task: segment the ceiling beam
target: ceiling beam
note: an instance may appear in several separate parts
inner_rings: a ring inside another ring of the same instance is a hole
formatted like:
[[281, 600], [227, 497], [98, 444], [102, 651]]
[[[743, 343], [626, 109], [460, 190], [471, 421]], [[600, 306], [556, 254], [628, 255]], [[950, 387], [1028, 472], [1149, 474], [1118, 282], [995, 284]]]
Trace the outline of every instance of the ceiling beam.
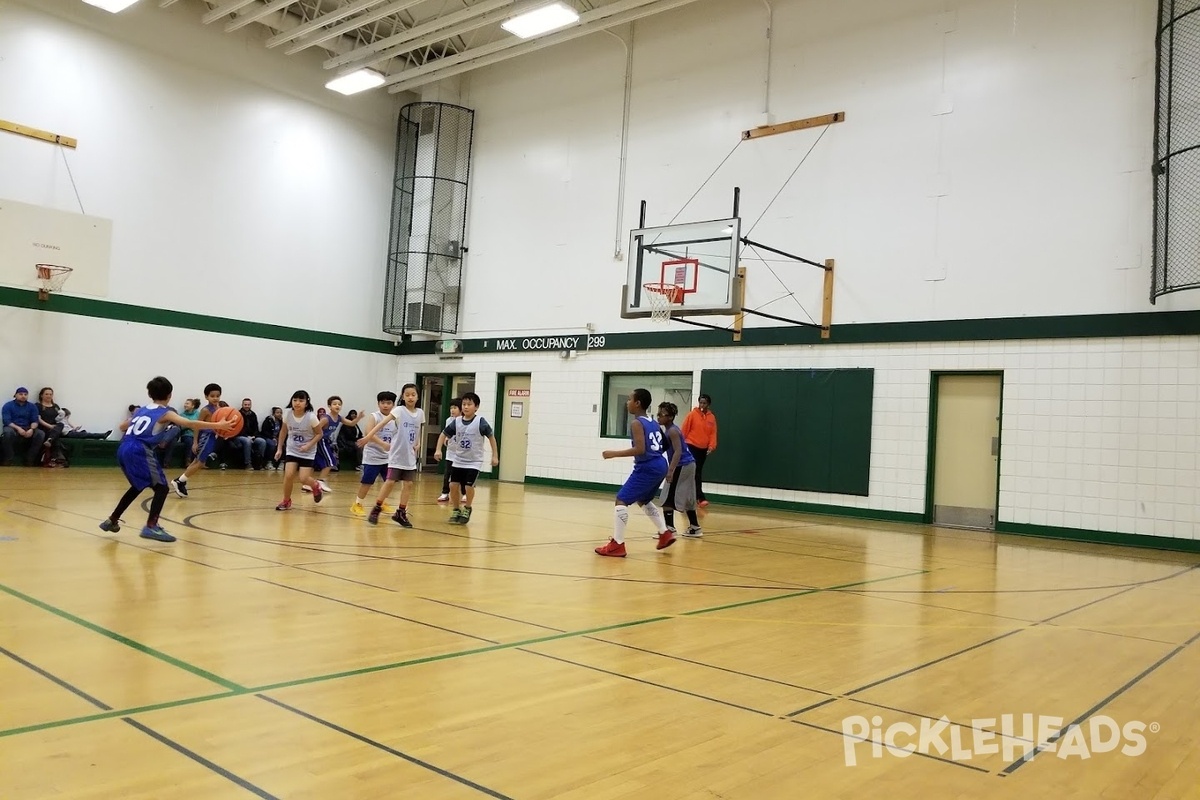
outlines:
[[231, 0], [231, 1], [210, 11], [202, 16], [201, 21], [207, 25], [239, 10], [257, 1], [255, 0]]
[[232, 32], [261, 19], [277, 11], [282, 11], [298, 0], [276, 0], [252, 11], [238, 15], [225, 26], [225, 32]]
[[[323, 31], [317, 36], [309, 40], [302, 40], [285, 52], [291, 54], [371, 23], [387, 16], [400, 13], [418, 4], [424, 0], [400, 0], [375, 9], [369, 13], [350, 20], [341, 26]], [[380, 4], [384, 0], [360, 0], [356, 2], [302, 24], [295, 29], [268, 39], [265, 46], [272, 48], [292, 40], [301, 38], [341, 19]]]
[[[622, 2], [599, 8], [580, 16], [580, 24], [555, 34], [532, 40], [511, 39], [478, 48], [389, 76], [386, 81], [392, 94], [407, 91], [429, 83], [503, 61], [639, 19], [696, 2], [695, 0], [627, 0]], [[619, 6], [622, 10], [615, 13], [605, 13]]]
[[466, 20], [513, 4], [514, 0], [483, 0], [471, 7], [445, 15], [425, 23], [415, 26], [395, 35], [378, 40], [344, 55], [324, 61], [324, 69], [334, 69], [348, 64], [357, 69], [376, 53], [418, 38], [433, 31], [442, 29]]

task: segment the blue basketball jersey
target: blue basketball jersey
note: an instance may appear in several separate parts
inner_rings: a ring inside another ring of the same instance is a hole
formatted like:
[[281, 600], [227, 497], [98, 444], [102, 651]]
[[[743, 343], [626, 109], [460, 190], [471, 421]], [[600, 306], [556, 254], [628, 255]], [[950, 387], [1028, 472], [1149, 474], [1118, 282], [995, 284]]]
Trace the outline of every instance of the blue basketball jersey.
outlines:
[[[645, 445], [643, 454], [634, 456], [635, 463], [643, 463], [652, 462], [656, 460], [663, 461], [662, 465], [665, 470], [666, 464], [663, 460], [664, 448], [663, 442], [664, 436], [661, 426], [653, 419], [648, 416], [641, 416], [636, 418], [641, 424]], [[631, 426], [631, 442], [635, 447], [637, 442], [633, 440], [634, 433]]]
[[672, 440], [669, 434], [671, 428], [679, 431], [681, 446], [681, 452], [678, 464], [681, 467], [694, 462], [695, 458], [686, 444], [683, 439], [682, 431], [676, 425], [672, 424], [663, 428], [663, 437], [665, 452], [665, 456], [669, 464], [671, 460], [674, 456]]
[[166, 425], [161, 419], [170, 409], [164, 406], [153, 405], [140, 408], [135, 411], [122, 438], [120, 447], [143, 445], [148, 448], [157, 444], [157, 438], [162, 432]]

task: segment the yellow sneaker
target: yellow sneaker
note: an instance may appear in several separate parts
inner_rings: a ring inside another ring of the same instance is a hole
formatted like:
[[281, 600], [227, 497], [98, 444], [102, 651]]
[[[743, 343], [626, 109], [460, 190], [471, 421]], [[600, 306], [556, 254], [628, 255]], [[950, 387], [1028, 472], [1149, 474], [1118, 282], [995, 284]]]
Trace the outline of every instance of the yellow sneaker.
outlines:
[[366, 512], [364, 507], [361, 503], [356, 501], [352, 505], [350, 509], [351, 513], [356, 516], [366, 516]]
[[387, 514], [394, 514], [397, 509], [389, 504], [384, 503], [382, 507], [382, 513]]

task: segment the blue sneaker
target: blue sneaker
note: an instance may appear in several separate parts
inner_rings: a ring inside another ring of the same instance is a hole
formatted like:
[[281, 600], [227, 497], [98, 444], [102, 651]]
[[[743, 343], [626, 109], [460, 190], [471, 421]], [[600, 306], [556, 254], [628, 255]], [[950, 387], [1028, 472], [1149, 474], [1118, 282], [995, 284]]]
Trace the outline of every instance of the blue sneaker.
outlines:
[[99, 528], [103, 531], [111, 533], [117, 533], [120, 529], [119, 521], [114, 521], [110, 519], [106, 519], [99, 524]]
[[163, 542], [175, 542], [177, 538], [170, 534], [158, 526], [145, 526], [140, 533], [140, 538], [145, 538]]

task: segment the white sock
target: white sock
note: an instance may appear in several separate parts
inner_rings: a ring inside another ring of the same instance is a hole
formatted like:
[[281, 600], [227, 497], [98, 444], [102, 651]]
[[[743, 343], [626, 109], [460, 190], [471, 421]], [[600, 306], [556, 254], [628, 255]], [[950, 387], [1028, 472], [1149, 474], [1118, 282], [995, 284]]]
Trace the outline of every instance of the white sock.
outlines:
[[181, 484], [185, 484], [188, 480], [188, 478], [185, 474], [180, 476], [177, 480], [177, 482]]
[[613, 540], [619, 544], [624, 543], [624, 534], [628, 519], [628, 508], [624, 505], [616, 505], [614, 511], [614, 529]]
[[664, 517], [660, 509], [651, 502], [647, 502], [643, 508], [646, 515], [651, 519], [660, 535], [665, 532], [667, 528]]

